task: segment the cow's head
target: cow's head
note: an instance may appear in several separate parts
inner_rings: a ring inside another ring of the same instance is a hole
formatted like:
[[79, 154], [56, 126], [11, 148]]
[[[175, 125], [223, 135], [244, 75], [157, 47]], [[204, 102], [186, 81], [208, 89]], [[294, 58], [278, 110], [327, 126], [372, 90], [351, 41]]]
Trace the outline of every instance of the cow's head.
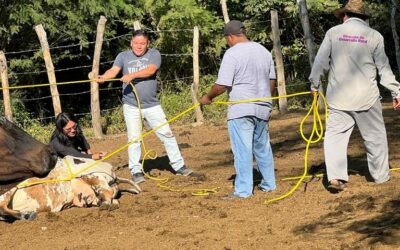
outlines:
[[7, 181], [27, 178], [33, 176], [44, 176], [55, 166], [57, 159], [57, 154], [52, 148], [38, 141], [21, 129], [9, 121], [3, 118], [0, 118], [0, 181]]

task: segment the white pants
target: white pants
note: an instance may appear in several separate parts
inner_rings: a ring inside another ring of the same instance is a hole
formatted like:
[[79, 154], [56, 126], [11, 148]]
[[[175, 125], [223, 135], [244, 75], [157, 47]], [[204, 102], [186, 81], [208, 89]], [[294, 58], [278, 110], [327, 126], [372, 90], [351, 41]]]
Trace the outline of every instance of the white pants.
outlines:
[[[161, 141], [163, 143], [172, 167], [175, 171], [179, 169], [184, 165], [184, 161], [181, 155], [176, 139], [171, 130], [169, 125], [167, 124], [156, 130], [156, 135]], [[128, 142], [138, 139], [141, 135], [141, 123], [138, 108], [124, 103], [123, 108], [124, 116], [127, 128]], [[166, 122], [166, 116], [160, 105], [158, 105], [153, 107], [142, 109], [142, 118], [146, 120], [151, 128], [154, 128]], [[132, 174], [141, 172], [141, 164], [139, 163], [141, 155], [140, 139], [139, 141], [132, 144], [128, 147], [129, 164], [129, 168]]]
[[329, 108], [329, 114], [326, 129], [324, 144], [324, 150], [327, 173], [328, 180], [337, 179], [348, 181], [347, 150], [349, 139], [356, 123], [362, 137], [367, 153], [368, 166], [370, 174], [376, 183], [382, 183], [389, 180], [388, 146], [385, 126], [382, 114], [382, 108], [379, 98], [374, 105], [369, 110], [363, 111], [342, 111]]

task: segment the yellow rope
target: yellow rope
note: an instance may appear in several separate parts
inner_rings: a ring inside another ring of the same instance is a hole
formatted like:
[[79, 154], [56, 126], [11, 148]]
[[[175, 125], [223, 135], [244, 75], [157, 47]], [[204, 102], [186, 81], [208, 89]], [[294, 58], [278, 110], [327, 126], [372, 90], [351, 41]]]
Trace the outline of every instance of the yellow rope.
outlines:
[[[304, 160], [304, 172], [294, 187], [287, 193], [274, 199], [266, 200], [265, 203], [269, 203], [280, 200], [292, 194], [298, 187], [303, 180], [308, 177], [307, 174], [307, 166], [309, 146], [320, 141], [323, 137], [323, 124], [318, 111], [318, 94], [315, 93], [311, 108], [301, 122], [300, 127], [300, 132], [302, 137], [307, 143]], [[134, 143], [144, 139], [147, 136], [167, 124], [171, 123], [199, 106], [201, 104], [197, 103], [179, 114], [156, 127], [142, 134], [130, 142], [91, 164], [76, 173], [73, 173], [68, 162], [66, 160], [70, 176], [62, 179], [50, 179], [33, 182], [28, 182], [26, 181], [19, 184], [18, 187], [24, 187], [44, 183], [50, 183], [68, 181], [76, 177], [80, 174], [95, 166], [97, 164], [110, 158], [128, 147]], [[169, 191], [180, 192], [190, 192], [194, 195], [206, 195], [218, 192], [220, 187], [201, 189], [179, 189], [166, 185], [170, 178], [157, 178], [149, 175], [143, 171], [147, 178], [158, 181], [158, 186]], [[217, 101], [213, 104], [219, 104], [230, 105], [234, 104], [254, 102], [279, 99], [309, 94], [312, 92], [302, 92], [283, 96], [258, 98], [234, 101]], [[3, 88], [0, 89], [17, 89], [38, 87], [54, 85], [63, 85], [90, 82], [94, 80], [83, 80], [79, 81], [62, 82], [55, 84], [42, 84], [18, 86]], [[311, 113], [313, 113], [313, 129], [309, 138], [306, 138], [303, 131], [303, 125]], [[142, 165], [142, 171], [143, 169], [144, 159], [149, 158], [154, 160], [158, 155], [152, 150], [147, 151], [144, 142], [142, 143], [144, 154]], [[138, 95], [134, 86], [130, 83], [137, 99], [139, 109], [141, 109]], [[324, 99], [325, 109], [325, 115], [327, 120], [327, 104], [324, 96], [320, 92], [319, 95]], [[109, 79], [108, 81], [114, 81], [120, 79]], [[314, 134], [318, 135], [316, 139], [314, 139]], [[298, 179], [298, 177], [294, 177], [290, 179]], [[141, 120], [141, 112], [139, 111]], [[290, 178], [286, 178], [287, 181]], [[149, 154], [153, 153], [152, 156]]]
[[76, 175], [74, 175], [70, 164], [69, 163], [65, 158], [64, 161], [66, 163], [69, 174], [69, 176], [68, 177], [59, 179], [49, 178], [42, 179], [38, 181], [29, 181], [29, 179], [22, 182], [17, 185], [18, 188], [23, 188], [39, 184], [48, 183], [46, 184], [52, 183], [56, 183], [69, 181], [76, 177]]
[[[318, 96], [315, 92], [311, 108], [307, 114], [303, 119], [300, 125], [300, 132], [303, 139], [307, 142], [305, 154], [304, 159], [304, 170], [303, 174], [295, 185], [290, 191], [285, 194], [275, 198], [266, 200], [263, 203], [267, 204], [283, 199], [291, 195], [299, 186], [307, 175], [308, 169], [308, 154], [309, 148], [311, 144], [316, 143], [323, 139], [323, 127], [321, 118], [319, 114], [318, 107], [319, 109], [318, 100]], [[303, 131], [303, 125], [312, 112], [313, 114], [313, 127], [310, 137], [306, 138]], [[325, 116], [327, 120], [328, 118], [327, 110], [328, 111], [326, 99], [322, 93], [318, 94], [323, 98], [325, 107]], [[318, 136], [313, 140], [315, 134]], [[317, 129], [319, 124], [319, 130]]]

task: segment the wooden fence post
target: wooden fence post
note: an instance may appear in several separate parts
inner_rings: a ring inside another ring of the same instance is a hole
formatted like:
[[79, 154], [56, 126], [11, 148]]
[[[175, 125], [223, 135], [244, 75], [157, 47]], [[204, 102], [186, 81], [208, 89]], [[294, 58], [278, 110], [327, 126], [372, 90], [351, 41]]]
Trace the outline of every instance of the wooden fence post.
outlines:
[[41, 24], [36, 26], [35, 25], [35, 30], [39, 38], [43, 53], [43, 55], [45, 62], [48, 77], [50, 85], [50, 88], [55, 116], [62, 112], [59, 95], [56, 83], [56, 78], [54, 68], [51, 57], [46, 33], [42, 25]]
[[12, 113], [11, 102], [9, 86], [8, 77], [8, 70], [7, 63], [5, 55], [3, 51], [0, 51], [0, 70], [2, 86], [3, 97], [5, 113], [5, 117], [9, 120], [12, 121]]
[[[191, 93], [193, 104], [199, 103], [198, 102], [198, 93], [200, 81], [199, 57], [199, 29], [196, 25], [193, 30], [193, 82], [191, 86]], [[202, 124], [204, 122], [204, 118], [200, 107], [199, 106], [195, 108], [196, 123]]]
[[[306, 45], [307, 51], [308, 49], [310, 67], [312, 68], [316, 54], [316, 51], [315, 46], [311, 32], [311, 27], [309, 21], [307, 6], [306, 0], [297, 0], [299, 7], [299, 13], [301, 22], [304, 33], [304, 37]], [[322, 110], [325, 108], [323, 98], [319, 98], [319, 109]], [[324, 93], [324, 89], [321, 83], [319, 87], [319, 92]]]
[[228, 11], [226, 0], [220, 0], [220, 2], [222, 9], [224, 20], [225, 23], [228, 23], [230, 21]]
[[[273, 43], [273, 50], [275, 58], [276, 67], [277, 75], [277, 79], [278, 87], [277, 85], [278, 95], [281, 96], [287, 95], [286, 94], [285, 78], [284, 71], [283, 56], [282, 56], [280, 36], [279, 26], [278, 19], [278, 14], [276, 10], [271, 10], [271, 23]], [[284, 98], [279, 98], [279, 110], [281, 114], [283, 114], [287, 112], [287, 99], [286, 97]]]
[[393, 38], [395, 45], [396, 63], [397, 61], [398, 72], [400, 72], [400, 52], [399, 37], [397, 32], [396, 23], [396, 15], [397, 7], [398, 5], [397, 0], [391, 0], [391, 25]]
[[[91, 107], [92, 125], [94, 132], [95, 138], [103, 138], [103, 135], [101, 123], [101, 118], [99, 98], [99, 86], [97, 82], [91, 80]], [[91, 79], [95, 79], [98, 76], [99, 72], [100, 59], [102, 47], [105, 28], [105, 24], [107, 20], [104, 16], [101, 16], [98, 22], [97, 29], [95, 48], [93, 60], [92, 72]]]

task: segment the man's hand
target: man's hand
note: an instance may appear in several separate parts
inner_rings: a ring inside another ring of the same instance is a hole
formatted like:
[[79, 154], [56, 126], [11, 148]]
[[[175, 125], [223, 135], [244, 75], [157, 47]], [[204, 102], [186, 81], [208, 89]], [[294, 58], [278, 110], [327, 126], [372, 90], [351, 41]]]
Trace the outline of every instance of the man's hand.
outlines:
[[393, 109], [396, 110], [400, 109], [400, 98], [397, 98], [393, 99]]
[[100, 84], [105, 82], [105, 78], [101, 75], [99, 76], [97, 76], [95, 80], [96, 82]]
[[200, 104], [203, 105], [208, 105], [212, 103], [212, 99], [210, 99], [208, 95], [204, 95], [199, 101]]
[[317, 97], [318, 99], [319, 92], [317, 91], [311, 90], [311, 95], [314, 100], [314, 97]]
[[136, 78], [134, 76], [133, 74], [127, 74], [123, 76], [120, 80], [121, 81], [124, 83], [129, 83]]

